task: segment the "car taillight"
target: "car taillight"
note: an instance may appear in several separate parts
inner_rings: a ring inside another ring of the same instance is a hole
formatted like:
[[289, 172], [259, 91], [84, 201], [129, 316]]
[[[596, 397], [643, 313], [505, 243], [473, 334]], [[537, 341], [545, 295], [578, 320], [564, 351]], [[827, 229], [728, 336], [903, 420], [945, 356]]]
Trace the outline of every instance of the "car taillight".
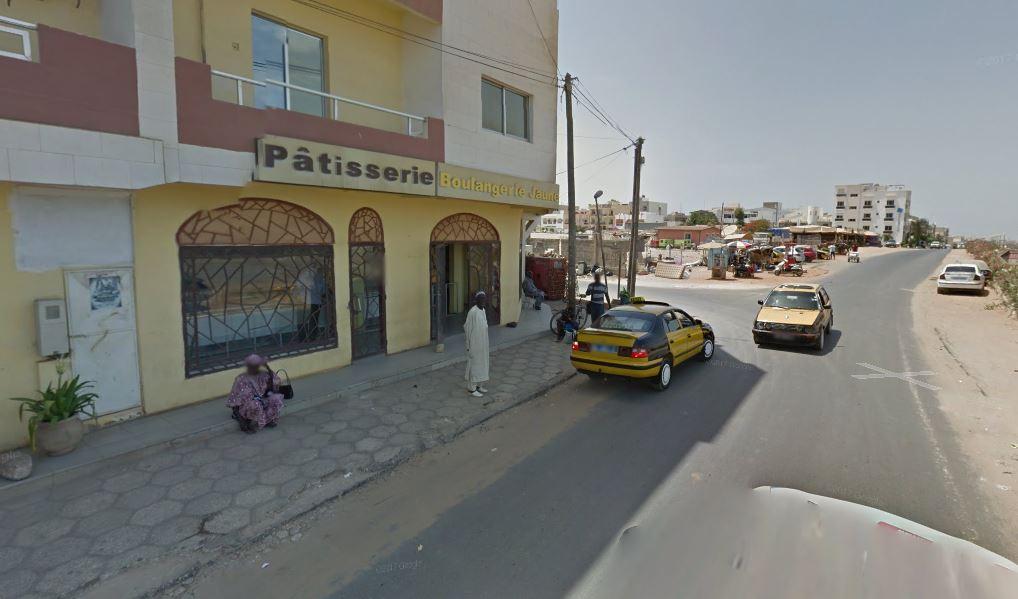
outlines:
[[572, 350], [577, 351], [590, 352], [590, 344], [586, 342], [573, 341], [572, 346]]
[[945, 274], [941, 274], [939, 278], [942, 280], [946, 280], [946, 272]]
[[649, 357], [649, 353], [647, 349], [639, 348], [620, 347], [618, 351], [618, 356], [640, 359], [644, 359]]
[[974, 279], [975, 281], [979, 281], [983, 279], [982, 278], [981, 276], [977, 274], [978, 275], [974, 275]]

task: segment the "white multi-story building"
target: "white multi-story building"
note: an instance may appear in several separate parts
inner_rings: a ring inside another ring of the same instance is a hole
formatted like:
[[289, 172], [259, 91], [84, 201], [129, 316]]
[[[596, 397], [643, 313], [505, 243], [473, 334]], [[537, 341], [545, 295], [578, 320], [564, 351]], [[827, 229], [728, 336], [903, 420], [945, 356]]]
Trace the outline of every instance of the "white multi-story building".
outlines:
[[819, 225], [822, 218], [820, 207], [808, 205], [784, 211], [779, 220], [784, 223], [807, 226]]
[[781, 202], [763, 202], [760, 207], [748, 208], [742, 208], [740, 203], [725, 204], [721, 207], [712, 208], [711, 210], [722, 225], [728, 225], [738, 224], [737, 212], [741, 209], [743, 213], [743, 221], [747, 223], [759, 220], [766, 220], [772, 223], [776, 223], [781, 215]]
[[835, 191], [834, 226], [877, 233], [885, 240], [892, 240], [899, 244], [903, 242], [910, 213], [911, 201], [911, 190], [902, 185], [884, 185], [872, 183], [837, 185]]

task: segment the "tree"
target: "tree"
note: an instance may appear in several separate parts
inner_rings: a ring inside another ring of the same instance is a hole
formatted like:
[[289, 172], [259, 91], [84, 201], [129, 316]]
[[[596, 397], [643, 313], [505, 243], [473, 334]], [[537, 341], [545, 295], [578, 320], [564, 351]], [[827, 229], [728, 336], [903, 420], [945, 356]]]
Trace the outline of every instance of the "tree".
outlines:
[[760, 219], [758, 220], [752, 221], [746, 224], [743, 230], [747, 232], [755, 233], [760, 232], [765, 232], [772, 228], [772, 223], [766, 219]]
[[687, 218], [686, 225], [718, 225], [718, 220], [714, 213], [706, 210], [697, 210], [691, 212]]
[[734, 216], [736, 220], [736, 224], [741, 227], [745, 224], [745, 212], [741, 207], [737, 207], [734, 212]]

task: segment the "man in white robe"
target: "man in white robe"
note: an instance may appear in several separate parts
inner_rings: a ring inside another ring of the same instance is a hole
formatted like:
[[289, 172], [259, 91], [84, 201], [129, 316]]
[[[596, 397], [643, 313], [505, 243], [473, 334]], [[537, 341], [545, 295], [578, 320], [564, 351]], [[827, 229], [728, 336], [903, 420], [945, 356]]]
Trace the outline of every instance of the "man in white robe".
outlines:
[[488, 324], [485, 308], [487, 295], [483, 292], [478, 292], [475, 297], [475, 303], [468, 312], [464, 326], [467, 361], [465, 377], [468, 392], [475, 397], [482, 397], [487, 390], [481, 385], [489, 380], [489, 351]]

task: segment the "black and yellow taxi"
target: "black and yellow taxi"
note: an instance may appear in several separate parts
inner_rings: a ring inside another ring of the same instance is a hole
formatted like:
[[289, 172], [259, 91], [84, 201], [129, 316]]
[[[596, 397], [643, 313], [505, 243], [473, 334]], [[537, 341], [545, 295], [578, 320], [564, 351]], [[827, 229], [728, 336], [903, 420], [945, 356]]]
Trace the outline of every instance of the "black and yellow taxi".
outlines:
[[712, 358], [715, 348], [714, 332], [710, 325], [692, 316], [685, 311], [662, 302], [649, 301], [636, 297], [628, 304], [611, 308], [588, 328], [580, 330], [572, 345], [571, 364], [580, 372], [593, 377], [609, 376], [650, 381], [659, 390], [667, 389], [671, 382], [673, 367], [693, 357], [706, 361]]
[[752, 332], [755, 343], [759, 345], [771, 343], [808, 345], [822, 351], [833, 324], [833, 305], [828, 291], [818, 284], [784, 284], [776, 287], [764, 299], [757, 301], [760, 305], [754, 324]]

